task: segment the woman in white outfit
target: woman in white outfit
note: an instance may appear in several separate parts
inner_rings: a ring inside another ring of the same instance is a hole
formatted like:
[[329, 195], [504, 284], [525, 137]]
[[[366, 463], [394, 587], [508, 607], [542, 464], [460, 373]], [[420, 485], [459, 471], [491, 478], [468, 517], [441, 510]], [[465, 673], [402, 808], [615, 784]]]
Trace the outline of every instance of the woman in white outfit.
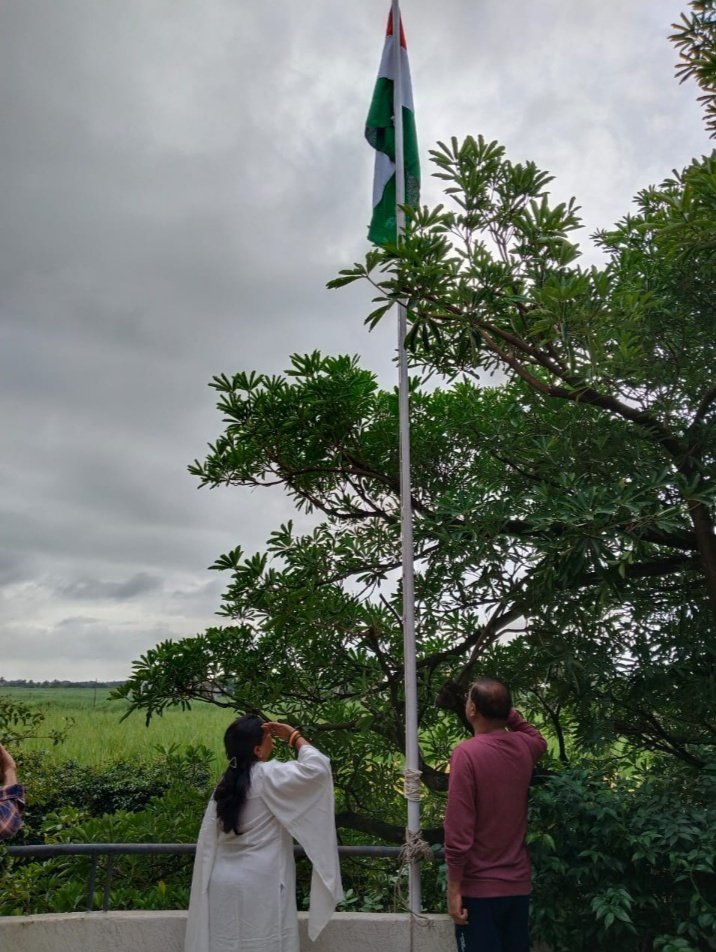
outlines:
[[[315, 939], [331, 916], [342, 894], [335, 829], [333, 788], [330, 761], [289, 724], [266, 722], [254, 714], [234, 720], [223, 737], [229, 764], [208, 805], [198, 838], [187, 924], [185, 952], [299, 952], [293, 838], [301, 844], [313, 865], [309, 917], [309, 938]], [[288, 762], [270, 761], [275, 736], [297, 751], [297, 760]]]

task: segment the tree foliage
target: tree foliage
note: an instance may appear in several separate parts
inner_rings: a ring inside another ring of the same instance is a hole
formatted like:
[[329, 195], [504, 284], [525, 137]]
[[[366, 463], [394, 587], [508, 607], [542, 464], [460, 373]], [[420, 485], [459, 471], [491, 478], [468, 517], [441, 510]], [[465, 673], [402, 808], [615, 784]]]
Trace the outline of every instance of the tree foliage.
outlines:
[[[714, 743], [713, 612], [716, 598], [713, 520], [716, 383], [713, 376], [716, 161], [712, 155], [637, 197], [636, 212], [596, 239], [606, 255], [605, 266], [584, 268], [570, 236], [578, 224], [575, 204], [549, 205], [549, 178], [530, 163], [513, 164], [497, 144], [470, 138], [438, 147], [432, 157], [455, 209], [421, 210], [401, 248], [381, 248], [336, 281], [373, 280], [380, 310], [400, 297], [409, 300], [411, 360], [430, 385], [415, 380], [411, 396], [420, 698], [424, 780], [433, 791], [445, 790], [445, 762], [456, 733], [465, 688], [478, 671], [499, 661], [555, 732], [562, 761], [569, 759], [567, 732], [587, 749], [624, 736], [643, 749], [666, 752], [698, 767]], [[396, 393], [382, 390], [354, 358], [297, 355], [284, 376], [239, 373], [213, 380], [226, 426], [205, 459], [190, 468], [204, 486], [280, 487], [315, 526], [301, 532], [290, 522], [273, 532], [262, 554], [227, 553], [213, 567], [231, 575], [221, 610], [234, 624], [149, 651], [122, 692], [151, 716], [169, 703], [202, 699], [246, 709], [260, 702], [343, 744], [359, 730], [379, 738], [381, 770], [403, 747], [401, 613]], [[346, 789], [346, 813], [371, 800], [369, 786]], [[505, 381], [484, 387], [484, 374], [506, 372]], [[508, 648], [498, 642], [509, 631], [516, 637]]]
[[61, 744], [73, 722], [69, 719], [61, 729], [47, 729], [45, 723], [45, 714], [40, 710], [23, 702], [7, 696], [0, 696], [0, 739], [3, 744], [11, 748], [30, 738], [45, 739], [55, 746]]
[[682, 83], [693, 77], [703, 92], [699, 99], [704, 108], [707, 127], [711, 133], [712, 137], [716, 136], [716, 2], [712, 0], [691, 0], [691, 14], [682, 14], [680, 21], [672, 26], [675, 31], [670, 38], [680, 53], [680, 63], [676, 71]]

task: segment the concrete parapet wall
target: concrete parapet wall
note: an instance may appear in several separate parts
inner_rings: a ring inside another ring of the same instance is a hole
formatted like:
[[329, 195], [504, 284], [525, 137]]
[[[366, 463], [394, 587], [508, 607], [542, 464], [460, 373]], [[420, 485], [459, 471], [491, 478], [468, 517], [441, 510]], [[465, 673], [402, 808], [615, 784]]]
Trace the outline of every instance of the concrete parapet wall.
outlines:
[[[21, 917], [0, 917], [0, 950], [11, 952], [182, 952], [186, 918], [185, 911], [125, 912], [56, 914]], [[410, 923], [407, 914], [337, 913], [314, 944], [309, 941], [307, 935], [307, 915], [300, 913], [299, 918], [302, 952], [410, 952]], [[413, 926], [413, 952], [452, 952], [455, 947], [453, 925], [447, 915], [431, 915]]]

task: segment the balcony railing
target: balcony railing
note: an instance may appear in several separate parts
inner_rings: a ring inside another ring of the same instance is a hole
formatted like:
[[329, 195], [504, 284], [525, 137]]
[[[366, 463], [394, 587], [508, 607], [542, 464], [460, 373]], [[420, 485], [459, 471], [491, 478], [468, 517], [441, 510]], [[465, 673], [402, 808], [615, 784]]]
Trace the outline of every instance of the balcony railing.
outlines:
[[[107, 912], [110, 907], [114, 857], [118, 855], [152, 855], [169, 854], [194, 856], [196, 844], [134, 843], [107, 843], [63, 844], [15, 846], [8, 847], [7, 852], [11, 857], [48, 859], [59, 856], [78, 855], [92, 857], [88, 880], [87, 911], [94, 909], [94, 898], [100, 861], [102, 857], [107, 857], [103, 872], [103, 890], [102, 911]], [[399, 859], [401, 851], [400, 847], [366, 845], [362, 846], [338, 846], [340, 857], [392, 858]], [[294, 847], [294, 853], [297, 858], [305, 857], [305, 853], [301, 847]], [[443, 859], [443, 853], [441, 849], [435, 853], [435, 859]]]

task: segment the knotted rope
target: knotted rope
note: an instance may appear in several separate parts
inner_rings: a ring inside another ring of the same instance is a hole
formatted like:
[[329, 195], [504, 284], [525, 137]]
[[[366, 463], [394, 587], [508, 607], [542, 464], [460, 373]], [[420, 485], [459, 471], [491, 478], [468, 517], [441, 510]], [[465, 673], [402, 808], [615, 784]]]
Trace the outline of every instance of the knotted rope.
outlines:
[[[404, 894], [402, 886], [403, 872], [415, 862], [430, 861], [435, 857], [430, 846], [423, 838], [421, 832], [406, 829], [404, 842], [399, 853], [399, 867], [395, 885], [395, 892], [396, 908], [401, 907], [409, 912], [411, 924], [410, 948], [413, 949], [413, 940], [412, 929], [414, 922], [424, 927], [430, 923], [428, 917], [420, 913], [415, 913], [410, 909], [408, 900]], [[404, 774], [404, 795], [406, 799], [415, 802], [421, 802], [420, 783], [421, 771], [405, 767]]]

